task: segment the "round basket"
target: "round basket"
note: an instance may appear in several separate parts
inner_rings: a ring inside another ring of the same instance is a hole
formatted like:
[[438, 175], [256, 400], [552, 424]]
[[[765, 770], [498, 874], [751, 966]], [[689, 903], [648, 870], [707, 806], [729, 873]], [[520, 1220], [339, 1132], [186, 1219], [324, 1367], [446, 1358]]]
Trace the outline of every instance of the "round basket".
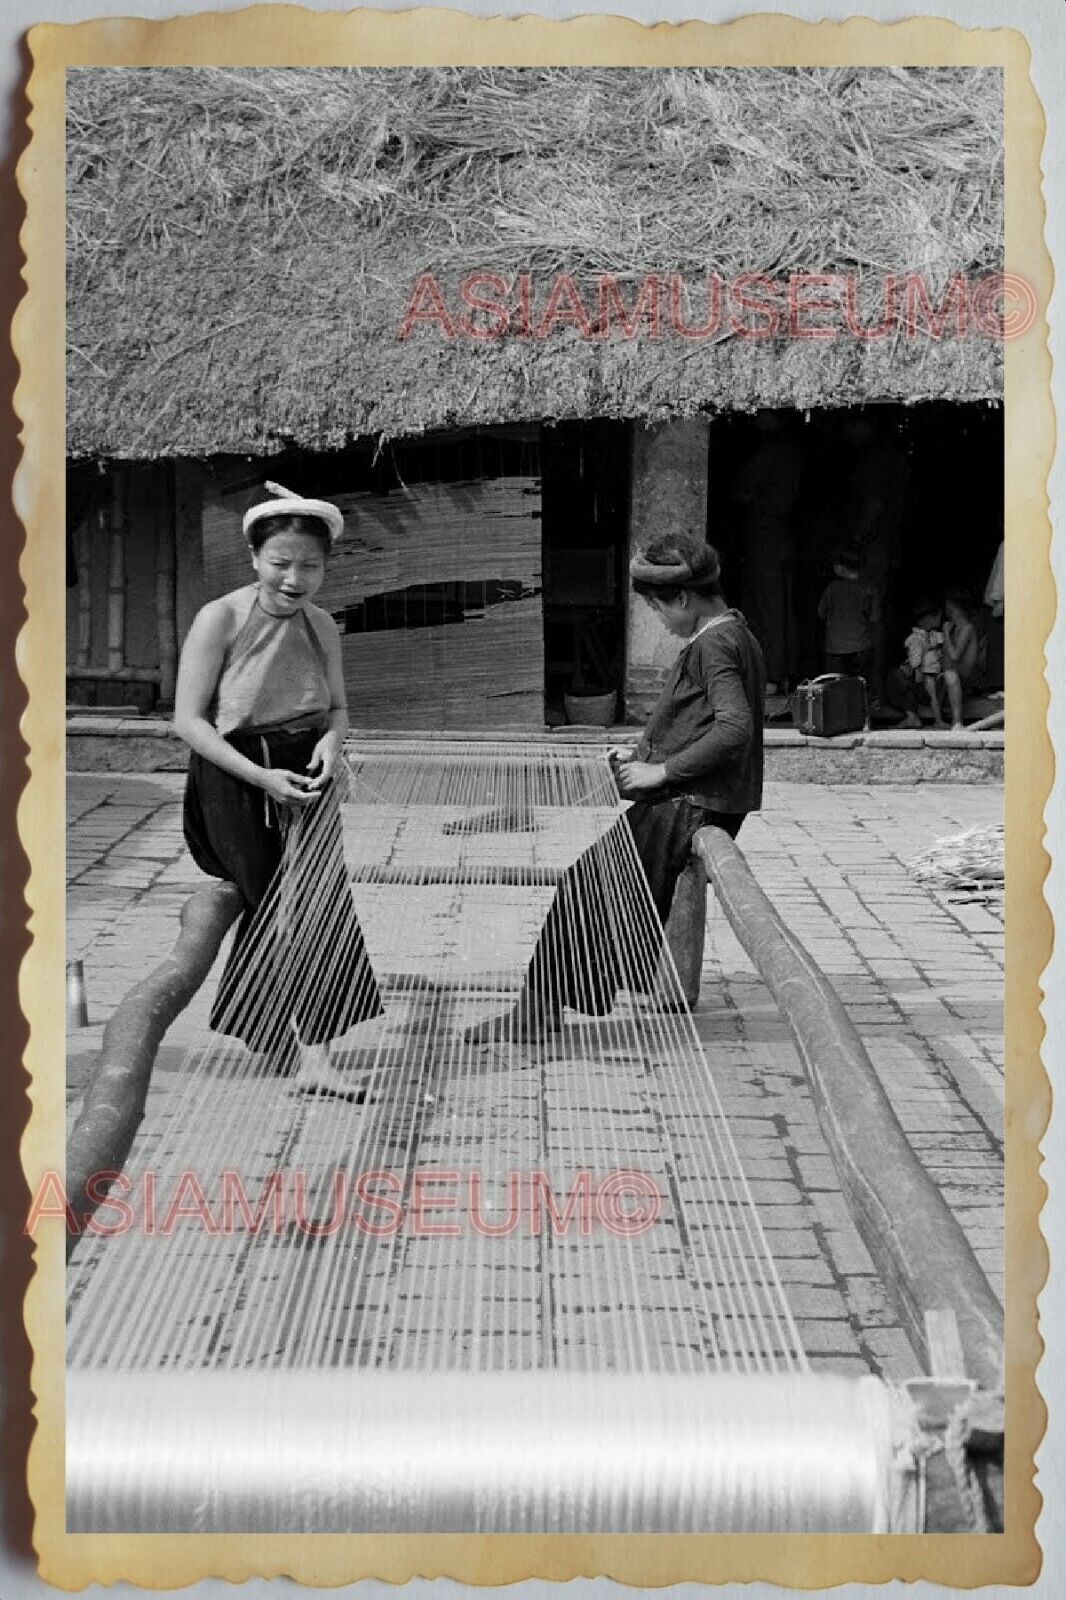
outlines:
[[564, 705], [568, 721], [572, 724], [580, 724], [590, 726], [609, 727], [615, 722], [617, 707], [617, 691], [593, 695], [584, 695], [569, 693], [564, 693]]

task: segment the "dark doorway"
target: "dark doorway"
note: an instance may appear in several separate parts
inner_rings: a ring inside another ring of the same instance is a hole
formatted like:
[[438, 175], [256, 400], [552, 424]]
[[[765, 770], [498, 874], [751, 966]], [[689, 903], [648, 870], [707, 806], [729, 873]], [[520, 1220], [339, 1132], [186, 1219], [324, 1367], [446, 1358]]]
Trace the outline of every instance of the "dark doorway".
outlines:
[[545, 715], [550, 725], [565, 721], [564, 694], [621, 694], [624, 678], [627, 527], [629, 511], [630, 436], [629, 423], [598, 420], [542, 427], [541, 434], [545, 688]]
[[818, 619], [818, 599], [833, 575], [833, 553], [849, 545], [862, 552], [864, 574], [880, 591], [882, 608], [882, 669], [899, 664], [914, 602], [925, 596], [940, 604], [949, 588], [964, 591], [980, 631], [988, 632], [989, 616], [981, 598], [1003, 534], [1003, 414], [1000, 406], [938, 402], [911, 406], [873, 405], [864, 408], [723, 415], [713, 419], [710, 432], [708, 539], [720, 549], [727, 595], [745, 610], [767, 656], [768, 678], [785, 687], [824, 670], [822, 629]]

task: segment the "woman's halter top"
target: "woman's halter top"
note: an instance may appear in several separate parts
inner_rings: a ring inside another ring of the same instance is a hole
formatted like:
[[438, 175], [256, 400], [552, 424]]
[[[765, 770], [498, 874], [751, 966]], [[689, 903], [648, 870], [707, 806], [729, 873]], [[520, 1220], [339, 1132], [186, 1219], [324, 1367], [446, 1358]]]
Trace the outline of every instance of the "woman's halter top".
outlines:
[[244, 615], [225, 658], [214, 700], [214, 725], [222, 736], [240, 730], [296, 729], [324, 722], [331, 704], [326, 651], [313, 614], [304, 607], [288, 616], [273, 616], [261, 605], [255, 585], [239, 593], [238, 616]]

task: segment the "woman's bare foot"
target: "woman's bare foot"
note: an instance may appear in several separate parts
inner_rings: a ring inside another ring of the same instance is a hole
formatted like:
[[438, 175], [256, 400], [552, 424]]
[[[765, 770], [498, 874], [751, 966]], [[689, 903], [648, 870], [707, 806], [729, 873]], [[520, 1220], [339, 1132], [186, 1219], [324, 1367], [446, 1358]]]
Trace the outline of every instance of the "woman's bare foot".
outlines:
[[294, 1077], [293, 1089], [303, 1094], [340, 1098], [355, 1104], [362, 1104], [366, 1098], [366, 1087], [335, 1066], [332, 1061], [328, 1044], [301, 1046], [299, 1061]]
[[559, 1014], [545, 1007], [535, 1006], [521, 999], [509, 1011], [497, 1014], [472, 1025], [464, 1031], [463, 1038], [466, 1043], [477, 1045], [501, 1042], [521, 1043], [541, 1040], [559, 1029], [561, 1024]]

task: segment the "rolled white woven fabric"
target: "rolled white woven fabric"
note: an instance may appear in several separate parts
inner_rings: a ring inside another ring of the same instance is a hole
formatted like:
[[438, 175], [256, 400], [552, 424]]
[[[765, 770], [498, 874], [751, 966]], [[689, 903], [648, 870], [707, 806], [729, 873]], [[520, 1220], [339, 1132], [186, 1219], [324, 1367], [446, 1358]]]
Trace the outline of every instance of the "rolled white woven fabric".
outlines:
[[785, 1374], [405, 1373], [335, 1368], [329, 1371], [70, 1372], [67, 1399], [67, 1525], [70, 1532], [882, 1533], [917, 1530], [913, 1476], [899, 1394], [875, 1379]]

